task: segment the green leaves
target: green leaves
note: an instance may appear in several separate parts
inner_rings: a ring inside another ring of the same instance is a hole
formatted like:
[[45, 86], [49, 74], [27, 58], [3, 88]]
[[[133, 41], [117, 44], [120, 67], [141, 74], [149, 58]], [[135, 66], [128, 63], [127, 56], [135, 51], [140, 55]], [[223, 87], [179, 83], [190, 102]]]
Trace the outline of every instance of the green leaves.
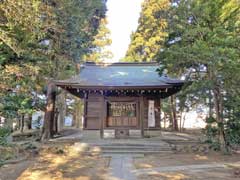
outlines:
[[[217, 135], [219, 130], [224, 130], [227, 135], [227, 141], [231, 143], [239, 137], [239, 122], [240, 108], [239, 104], [240, 92], [240, 31], [240, 4], [239, 0], [213, 0], [209, 1], [203, 0], [183, 0], [171, 2], [166, 0], [145, 0], [142, 6], [142, 12], [139, 21], [139, 25], [136, 32], [131, 35], [131, 42], [124, 61], [148, 61], [157, 60], [161, 65], [159, 69], [160, 74], [167, 68], [169, 75], [178, 77], [183, 76], [193, 81], [190, 86], [186, 86], [178, 95], [180, 109], [187, 111], [188, 108], [199, 105], [204, 105], [210, 109], [209, 116], [214, 118], [218, 122], [215, 127], [210, 126], [206, 128], [211, 137]], [[163, 108], [165, 112], [169, 111], [166, 101], [164, 103], [166, 107]], [[218, 142], [213, 141], [218, 146]]]
[[76, 73], [76, 64], [82, 62], [82, 57], [91, 51], [93, 47], [96, 47], [93, 42], [98, 30], [100, 23], [100, 19], [104, 19], [106, 10], [105, 3], [101, 0], [91, 0], [87, 1], [81, 0], [49, 0], [45, 1], [39, 0], [5, 0], [0, 2], [0, 115], [9, 118], [14, 118], [20, 113], [26, 113], [30, 114], [35, 110], [43, 106], [44, 102], [39, 95], [43, 95], [43, 88], [49, 78], [60, 79], [64, 79]]
[[92, 47], [89, 52], [85, 55], [83, 56], [83, 60], [86, 61], [103, 62], [104, 60], [111, 59], [113, 55], [108, 49], [107, 51], [107, 46], [109, 46], [112, 42], [112, 40], [110, 38], [110, 32], [108, 28], [106, 27], [107, 23], [107, 20], [104, 18], [103, 17], [100, 21], [99, 27], [97, 33], [93, 38]]
[[136, 32], [132, 34], [131, 38], [131, 42], [125, 57], [122, 61], [152, 61], [157, 60], [156, 56], [163, 46], [165, 39], [168, 35], [166, 29], [168, 25], [167, 20], [167, 13], [170, 6], [170, 0], [150, 0], [146, 1], [142, 4], [142, 10], [141, 15], [139, 20], [139, 24], [138, 28]]

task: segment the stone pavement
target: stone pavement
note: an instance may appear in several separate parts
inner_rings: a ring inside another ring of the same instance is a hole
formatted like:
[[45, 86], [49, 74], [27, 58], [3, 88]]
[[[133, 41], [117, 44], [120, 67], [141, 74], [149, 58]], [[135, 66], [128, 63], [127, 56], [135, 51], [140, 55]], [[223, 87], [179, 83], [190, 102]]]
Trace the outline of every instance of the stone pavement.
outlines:
[[133, 172], [134, 169], [133, 164], [133, 155], [124, 155], [116, 154], [111, 156], [110, 167], [110, 175], [116, 179], [117, 180], [135, 180], [137, 179], [134, 173]]

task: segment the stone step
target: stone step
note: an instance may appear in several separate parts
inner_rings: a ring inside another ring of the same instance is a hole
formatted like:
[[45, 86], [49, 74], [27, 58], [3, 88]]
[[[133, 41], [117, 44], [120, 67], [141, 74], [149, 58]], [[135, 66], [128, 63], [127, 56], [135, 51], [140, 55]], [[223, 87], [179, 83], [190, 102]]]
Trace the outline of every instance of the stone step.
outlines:
[[91, 146], [99, 146], [106, 147], [115, 146], [122, 147], [120, 146], [139, 147], [170, 147], [170, 145], [166, 143], [156, 143], [154, 144], [150, 143], [152, 144], [148, 143], [87, 143]]
[[134, 149], [132, 150], [164, 150], [162, 151], [167, 150], [171, 150], [171, 148], [169, 147], [162, 147], [158, 146], [160, 147], [152, 146], [96, 146], [99, 147], [103, 150], [126, 150], [126, 149], [130, 150]]
[[103, 150], [102, 153], [105, 154], [159, 154], [164, 153], [164, 154], [168, 153], [170, 154], [174, 152], [170, 151], [166, 151], [150, 150]]

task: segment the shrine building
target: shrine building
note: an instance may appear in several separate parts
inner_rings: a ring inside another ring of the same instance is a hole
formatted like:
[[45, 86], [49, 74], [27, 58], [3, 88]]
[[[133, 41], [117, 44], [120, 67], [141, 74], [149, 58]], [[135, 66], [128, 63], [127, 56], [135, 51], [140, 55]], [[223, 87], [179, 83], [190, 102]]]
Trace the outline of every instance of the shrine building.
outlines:
[[104, 138], [104, 131], [111, 130], [114, 132], [116, 137], [129, 136], [132, 131], [138, 131], [140, 136], [144, 137], [146, 131], [160, 131], [161, 125], [160, 127], [161, 118], [160, 114], [161, 110], [161, 99], [165, 98], [174, 94], [181, 90], [182, 86], [184, 85], [184, 81], [171, 78], [165, 75], [160, 76], [157, 70], [159, 68], [159, 64], [155, 63], [111, 63], [113, 64], [103, 63], [98, 64], [91, 62], [87, 62], [81, 66], [79, 75], [66, 80], [55, 81], [56, 85], [64, 89], [70, 93], [84, 100], [83, 130], [88, 131], [94, 130], [99, 132], [101, 138]]

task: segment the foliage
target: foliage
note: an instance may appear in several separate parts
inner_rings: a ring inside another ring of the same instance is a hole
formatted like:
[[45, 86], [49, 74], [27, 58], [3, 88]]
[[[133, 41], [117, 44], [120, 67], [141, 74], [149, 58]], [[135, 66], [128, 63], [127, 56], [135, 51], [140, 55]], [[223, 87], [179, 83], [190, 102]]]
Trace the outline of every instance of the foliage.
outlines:
[[49, 79], [62, 79], [70, 76], [77, 72], [77, 65], [85, 54], [91, 51], [93, 45], [93, 41], [100, 23], [100, 19], [104, 17], [106, 10], [105, 3], [100, 0], [92, 0], [88, 1], [78, 0], [49, 0], [45, 1], [37, 0], [5, 0], [0, 2], [0, 116], [4, 116], [7, 120], [18, 117], [21, 114], [30, 114], [39, 109], [43, 109], [44, 101], [44, 88]]
[[[220, 143], [220, 149], [224, 148], [224, 146], [233, 143], [240, 143], [236, 140], [239, 136], [239, 114], [240, 110], [239, 101], [240, 94], [239, 90], [240, 64], [240, 34], [240, 8], [238, 0], [214, 0], [210, 1], [200, 0], [176, 0], [172, 1], [158, 0], [144, 0], [142, 11], [137, 30], [132, 36], [132, 40], [125, 59], [127, 61], [146, 61], [157, 60], [161, 65], [159, 69], [160, 76], [167, 68], [169, 75], [177, 77], [182, 76], [186, 81], [190, 80], [192, 82], [190, 86], [186, 86], [178, 95], [178, 106], [180, 111], [186, 111], [195, 106], [202, 104], [209, 108], [209, 117], [213, 117], [216, 121], [216, 126], [208, 125], [205, 132], [213, 136], [217, 135], [217, 142]], [[166, 107], [170, 107], [168, 103], [164, 102]], [[171, 113], [166, 110], [166, 113]], [[214, 132], [217, 128], [217, 133]]]
[[0, 127], [0, 146], [4, 146], [8, 144], [7, 142], [7, 138], [11, 132], [10, 128], [4, 127]]
[[30, 1], [26, 0], [5, 0], [1, 1], [0, 8], [1, 19], [0, 20], [1, 23], [0, 28], [0, 41], [4, 44], [19, 56], [27, 51], [31, 50], [31, 44], [37, 41], [41, 38], [43, 34], [40, 28], [43, 28], [40, 14], [43, 9], [47, 7], [39, 0]]
[[112, 42], [109, 36], [110, 36], [110, 32], [108, 28], [106, 26], [107, 22], [106, 18], [102, 18], [100, 21], [100, 23], [97, 34], [94, 37], [93, 44], [93, 48], [90, 49], [92, 50], [83, 57], [84, 61], [90, 61], [99, 62], [103, 62], [104, 60], [111, 59], [113, 55], [111, 52], [112, 51], [107, 50], [107, 46], [109, 46]]
[[[224, 133], [229, 131], [229, 126], [226, 126], [227, 122], [232, 121], [227, 115], [227, 111], [232, 111], [234, 108], [228, 109], [225, 103], [235, 103], [228, 96], [228, 94], [234, 94], [237, 98], [240, 95], [238, 91], [239, 87], [237, 83], [239, 80], [240, 65], [239, 67], [240, 59], [239, 47], [238, 45], [240, 41], [239, 30], [239, 17], [240, 9], [237, 5], [238, 2], [233, 0], [221, 1], [217, 0], [211, 1], [196, 0], [194, 1], [177, 1], [171, 8], [168, 20], [168, 29], [169, 34], [163, 50], [159, 52], [159, 58], [161, 59], [162, 67], [166, 68], [174, 75], [185, 74], [185, 78], [191, 78], [195, 81], [195, 85], [188, 88], [189, 92], [189, 96], [194, 95], [192, 96], [204, 102], [207, 97], [214, 100], [214, 111], [210, 115], [215, 117], [217, 122], [218, 135], [228, 135]], [[223, 145], [223, 139], [219, 136], [220, 144]], [[238, 117], [236, 115], [234, 120], [239, 121]], [[239, 112], [240, 108], [235, 110]]]
[[170, 1], [168, 0], [145, 0], [142, 5], [142, 10], [139, 21], [139, 25], [136, 31], [131, 36], [131, 42], [127, 51], [126, 56], [123, 60], [126, 61], [135, 61], [139, 62], [146, 61], [152, 61], [156, 60], [156, 56], [160, 49], [161, 49], [165, 39], [167, 35], [166, 29], [167, 27], [167, 12], [170, 6]]

